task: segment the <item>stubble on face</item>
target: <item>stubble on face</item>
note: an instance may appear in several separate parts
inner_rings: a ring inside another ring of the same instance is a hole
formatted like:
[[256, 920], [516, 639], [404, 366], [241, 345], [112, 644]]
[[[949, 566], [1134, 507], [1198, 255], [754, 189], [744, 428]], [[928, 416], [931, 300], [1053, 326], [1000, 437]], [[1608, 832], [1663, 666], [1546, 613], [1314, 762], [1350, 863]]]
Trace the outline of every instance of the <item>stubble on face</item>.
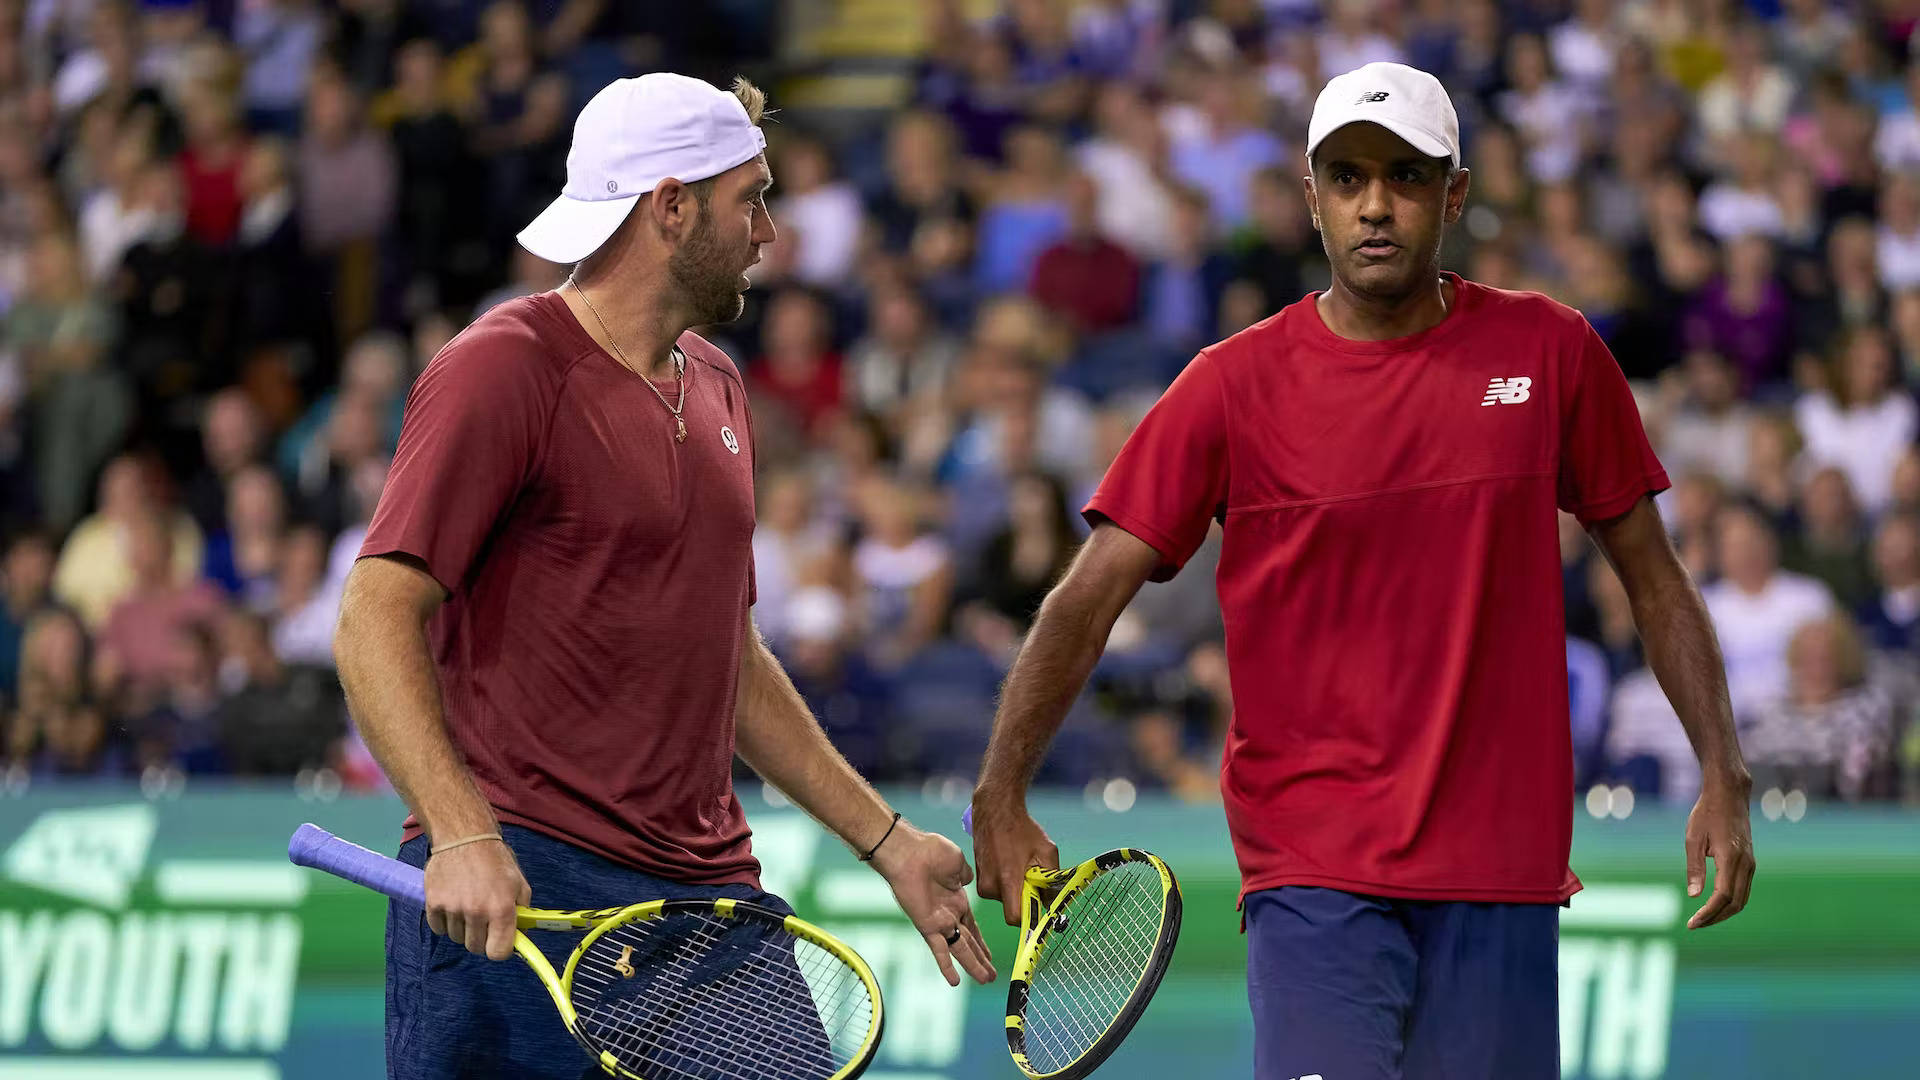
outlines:
[[740, 259], [730, 256], [721, 244], [711, 208], [703, 200], [699, 220], [685, 242], [669, 256], [669, 271], [694, 315], [694, 325], [715, 325], [733, 322], [744, 312], [745, 298], [739, 287], [740, 276], [743, 272]]

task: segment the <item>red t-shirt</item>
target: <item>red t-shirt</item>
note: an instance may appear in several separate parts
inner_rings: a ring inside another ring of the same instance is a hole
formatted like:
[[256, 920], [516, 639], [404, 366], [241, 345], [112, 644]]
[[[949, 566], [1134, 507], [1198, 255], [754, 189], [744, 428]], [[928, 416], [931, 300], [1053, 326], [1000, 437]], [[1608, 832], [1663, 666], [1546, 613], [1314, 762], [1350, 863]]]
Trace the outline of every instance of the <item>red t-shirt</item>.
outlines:
[[[684, 334], [687, 440], [676, 445], [673, 418], [650, 388], [591, 340], [556, 293], [501, 303], [436, 355], [409, 393], [398, 452], [360, 555], [404, 553], [417, 557], [451, 595], [432, 621], [431, 636], [450, 737], [501, 820], [527, 826], [645, 871], [687, 882], [758, 882], [747, 825], [731, 787], [737, 676], [752, 591], [753, 463], [750, 417], [738, 373], [724, 353], [693, 333]], [[674, 401], [672, 380], [655, 384]]]
[[1170, 578], [1198, 547], [1216, 515], [1225, 523], [1218, 579], [1235, 709], [1221, 768], [1224, 801], [1246, 892], [1295, 883], [1415, 899], [1559, 903], [1581, 887], [1568, 866], [1574, 804], [1556, 505], [1590, 522], [1617, 516], [1669, 484], [1644, 435], [1628, 385], [1609, 351], [1578, 312], [1539, 295], [1491, 289], [1451, 276], [1456, 302], [1443, 322], [1417, 335], [1382, 343], [1344, 340], [1324, 326], [1312, 295], [1197, 356], [1138, 427], [1085, 510], [1090, 520], [1109, 519], [1162, 554], [1155, 580]]

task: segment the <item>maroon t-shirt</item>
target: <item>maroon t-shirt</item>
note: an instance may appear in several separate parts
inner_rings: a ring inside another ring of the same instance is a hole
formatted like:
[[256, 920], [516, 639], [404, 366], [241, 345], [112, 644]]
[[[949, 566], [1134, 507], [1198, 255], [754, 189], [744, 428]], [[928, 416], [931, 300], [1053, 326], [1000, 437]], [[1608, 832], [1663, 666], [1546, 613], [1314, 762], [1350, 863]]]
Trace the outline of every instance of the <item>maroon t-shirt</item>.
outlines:
[[1607, 348], [1578, 312], [1539, 295], [1491, 289], [1451, 276], [1456, 302], [1443, 322], [1417, 335], [1381, 343], [1344, 340], [1325, 327], [1312, 296], [1195, 357], [1131, 437], [1086, 509], [1152, 545], [1163, 558], [1155, 579], [1173, 576], [1205, 538], [1211, 517], [1225, 519], [1217, 579], [1235, 707], [1221, 768], [1224, 801], [1246, 892], [1294, 883], [1421, 900], [1560, 902], [1580, 887], [1568, 864], [1574, 799], [1556, 506], [1590, 522], [1615, 517], [1669, 483], [1645, 438], [1628, 384]]
[[[675, 420], [643, 380], [597, 346], [554, 292], [501, 303], [436, 355], [410, 392], [394, 464], [360, 555], [403, 553], [419, 558], [450, 595], [430, 626], [449, 734], [501, 821], [527, 826], [648, 872], [689, 883], [758, 882], [749, 831], [731, 786], [737, 676], [752, 591], [753, 461], [750, 418], [739, 374], [723, 352], [690, 332], [679, 339], [686, 363], [685, 443], [674, 442]], [[678, 394], [672, 380], [656, 383], [671, 401]]]

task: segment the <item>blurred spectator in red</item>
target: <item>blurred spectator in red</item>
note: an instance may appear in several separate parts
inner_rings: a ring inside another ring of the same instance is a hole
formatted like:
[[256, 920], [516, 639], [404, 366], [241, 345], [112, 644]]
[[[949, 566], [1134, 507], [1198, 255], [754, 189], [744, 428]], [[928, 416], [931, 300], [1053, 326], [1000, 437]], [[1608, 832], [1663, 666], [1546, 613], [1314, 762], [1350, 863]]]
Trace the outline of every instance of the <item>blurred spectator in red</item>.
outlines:
[[210, 583], [194, 577], [182, 583], [172, 569], [175, 555], [167, 519], [158, 513], [136, 514], [126, 527], [127, 564], [131, 575], [130, 589], [114, 605], [98, 634], [100, 653], [96, 683], [107, 700], [124, 703], [137, 712], [163, 697], [180, 672], [180, 634], [211, 627], [225, 608], [220, 592]]
[[210, 82], [200, 82], [180, 102], [187, 143], [178, 160], [184, 184], [186, 227], [195, 240], [211, 249], [224, 249], [234, 241], [242, 210], [240, 175], [246, 156], [247, 140], [236, 103], [231, 96]]
[[816, 295], [799, 288], [782, 291], [769, 302], [762, 331], [764, 350], [752, 369], [751, 383], [755, 402], [784, 409], [808, 439], [819, 438], [825, 420], [842, 407], [842, 357], [833, 350], [830, 312]]
[[1911, 395], [1900, 384], [1891, 343], [1885, 331], [1868, 325], [1852, 331], [1841, 338], [1824, 373], [1824, 384], [1801, 395], [1795, 407], [1795, 417], [1810, 462], [1838, 466], [1867, 513], [1876, 515], [1890, 500], [1893, 465], [1920, 433], [1920, 414]]
[[1054, 314], [1063, 317], [1075, 331], [1084, 335], [1118, 328], [1134, 322], [1141, 288], [1141, 267], [1131, 253], [1102, 234], [1098, 220], [1099, 192], [1095, 180], [1083, 173], [1075, 173], [1066, 184], [1067, 229], [1064, 236], [1041, 252], [1034, 264], [1029, 291], [1037, 302]]

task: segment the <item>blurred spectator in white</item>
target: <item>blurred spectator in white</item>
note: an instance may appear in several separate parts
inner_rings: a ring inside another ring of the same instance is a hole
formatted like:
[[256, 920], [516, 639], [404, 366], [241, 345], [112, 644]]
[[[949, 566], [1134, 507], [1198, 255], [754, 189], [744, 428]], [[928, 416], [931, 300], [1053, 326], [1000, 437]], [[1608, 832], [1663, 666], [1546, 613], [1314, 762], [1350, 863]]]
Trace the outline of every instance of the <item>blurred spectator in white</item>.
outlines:
[[64, 57], [52, 79], [51, 90], [54, 104], [61, 113], [70, 113], [102, 97], [122, 106], [137, 95], [154, 97], [150, 85], [160, 73], [151, 66], [143, 63], [137, 5], [130, 0], [93, 0], [86, 22], [85, 45]]
[[790, 262], [794, 275], [804, 284], [834, 289], [848, 282], [858, 254], [864, 212], [857, 192], [850, 184], [835, 177], [833, 162], [825, 144], [808, 134], [789, 134], [777, 144], [775, 174], [780, 187], [772, 215], [779, 225], [779, 244], [793, 244]]
[[1006, 138], [1006, 167], [988, 184], [988, 205], [982, 210], [978, 223], [975, 277], [977, 287], [986, 295], [1021, 290], [1029, 280], [1038, 254], [1065, 233], [1068, 223], [1064, 153], [1058, 134], [1036, 126], [1022, 126], [1011, 131]]
[[1752, 406], [1740, 397], [1739, 375], [1724, 358], [1710, 351], [1696, 350], [1684, 357], [1680, 370], [1685, 396], [1677, 412], [1664, 424], [1659, 457], [1673, 475], [1705, 470], [1729, 486], [1740, 487], [1747, 473], [1754, 415]]
[[1858, 611], [1860, 625], [1873, 648], [1904, 653], [1910, 653], [1920, 641], [1915, 629], [1920, 626], [1920, 517], [1905, 511], [1886, 515], [1875, 531], [1872, 549], [1872, 570], [1878, 589]]
[[1757, 132], [1745, 132], [1732, 137], [1729, 142], [1730, 174], [1707, 187], [1700, 195], [1698, 209], [1700, 223], [1707, 231], [1723, 242], [1754, 234], [1772, 238], [1779, 238], [1785, 231], [1784, 215], [1776, 191], [1778, 144], [1772, 136]]
[[1807, 622], [1795, 630], [1788, 651], [1789, 680], [1784, 693], [1761, 704], [1741, 732], [1742, 750], [1754, 775], [1756, 789], [1801, 790], [1811, 797], [1857, 801], [1884, 784], [1884, 771], [1890, 760], [1894, 733], [1893, 701], [1886, 691], [1868, 680], [1866, 653], [1856, 627], [1844, 614], [1836, 614]]
[[1170, 151], [1171, 173], [1206, 195], [1214, 234], [1222, 234], [1246, 221], [1252, 177], [1261, 169], [1280, 163], [1288, 154], [1276, 136], [1261, 125], [1257, 111], [1261, 98], [1248, 75], [1238, 69], [1207, 74], [1200, 82], [1199, 99], [1203, 120], [1200, 130], [1174, 138]]
[[1701, 90], [1696, 111], [1702, 131], [1712, 141], [1744, 132], [1778, 134], [1796, 97], [1793, 78], [1770, 58], [1771, 45], [1765, 26], [1756, 20], [1745, 20], [1736, 25], [1726, 45], [1724, 70]]
[[1067, 228], [1063, 236], [1040, 253], [1034, 263], [1028, 290], [1036, 301], [1051, 314], [1063, 319], [1077, 334], [1092, 334], [1124, 327], [1135, 321], [1141, 285], [1142, 267], [1130, 252], [1104, 235], [1098, 221], [1099, 190], [1095, 181], [1084, 173], [1075, 173], [1066, 184]]
[[1786, 569], [1812, 577], [1827, 586], [1842, 611], [1856, 611], [1868, 598], [1873, 588], [1868, 566], [1867, 530], [1859, 506], [1842, 470], [1829, 466], [1814, 470], [1801, 490], [1797, 528], [1783, 539], [1781, 563]]
[[834, 542], [832, 523], [815, 513], [814, 490], [805, 471], [784, 469], [763, 475], [757, 523], [752, 539], [756, 595], [754, 618], [761, 634], [778, 647], [786, 641], [792, 600], [806, 578], [810, 567], [830, 552]]
[[326, 582], [325, 588], [335, 596], [343, 595], [346, 581], [357, 558], [389, 471], [391, 459], [383, 455], [369, 458], [356, 465], [348, 482], [347, 517], [349, 523], [335, 536], [327, 557]]
[[1381, 32], [1379, 16], [1383, 5], [1377, 0], [1332, 0], [1326, 6], [1327, 23], [1318, 35], [1317, 50], [1321, 63], [1321, 81], [1377, 61], [1405, 63], [1405, 54], [1399, 42]]
[[1912, 64], [1906, 69], [1904, 85], [1905, 95], [1902, 109], [1880, 115], [1874, 143], [1875, 158], [1882, 168], [1890, 172], [1904, 172], [1920, 169], [1920, 64]]
[[1831, 592], [1817, 580], [1778, 569], [1778, 542], [1771, 528], [1751, 509], [1730, 505], [1717, 515], [1717, 554], [1721, 578], [1702, 590], [1724, 654], [1730, 695], [1737, 716], [1745, 716], [1762, 702], [1785, 691], [1787, 683], [1787, 643], [1801, 624], [1828, 614], [1835, 608]]
[[854, 550], [853, 562], [867, 652], [878, 665], [897, 668], [937, 638], [946, 620], [954, 573], [951, 557], [943, 540], [923, 529], [924, 493], [888, 479], [873, 479], [858, 493], [864, 537]]
[[1527, 171], [1536, 181], [1555, 184], [1570, 179], [1579, 167], [1587, 136], [1588, 117], [1580, 95], [1553, 76], [1545, 46], [1537, 35], [1518, 34], [1509, 41], [1507, 59], [1509, 88], [1498, 100], [1499, 115], [1518, 132], [1524, 149]]
[[273, 643], [275, 653], [283, 662], [331, 667], [333, 635], [339, 612], [340, 594], [328, 588], [327, 570], [328, 550], [326, 534], [316, 528], [304, 525], [289, 532], [283, 546], [274, 588]]
[[241, 93], [253, 129], [289, 135], [296, 131], [314, 59], [327, 34], [326, 21], [313, 0], [251, 0], [240, 5], [234, 17], [233, 40], [244, 56], [246, 68]]
[[907, 283], [884, 286], [875, 290], [870, 299], [870, 323], [867, 334], [855, 342], [849, 351], [846, 384], [851, 402], [860, 408], [885, 415], [896, 424], [894, 435], [904, 435], [895, 411], [909, 404], [931, 402], [941, 396], [962, 348], [959, 342], [939, 328], [924, 299]]
[[167, 513], [171, 524], [170, 550], [175, 584], [191, 583], [200, 572], [204, 556], [203, 536], [191, 516], [182, 511], [168, 511], [158, 494], [153, 463], [132, 455], [123, 455], [112, 460], [103, 471], [99, 485], [98, 509], [78, 524], [67, 537], [55, 568], [54, 592], [58, 600], [74, 609], [90, 629], [97, 629], [135, 584], [128, 543], [133, 527], [155, 513]]
[[1626, 783], [1644, 798], [1653, 795], [1669, 806], [1689, 807], [1698, 795], [1700, 783], [1699, 763], [1680, 720], [1651, 670], [1642, 666], [1623, 677], [1613, 686], [1604, 752], [1612, 779]]
[[[154, 208], [145, 204], [140, 195], [141, 176], [152, 156], [150, 135], [136, 124], [115, 129], [102, 172], [102, 185], [82, 205], [77, 225], [89, 278], [95, 285], [106, 283], [119, 268], [122, 257], [153, 225]], [[105, 117], [111, 126], [111, 114], [103, 108], [91, 108], [86, 120]]]
[[1577, 0], [1571, 17], [1555, 26], [1548, 34], [1548, 47], [1552, 66], [1573, 90], [1580, 95], [1591, 109], [1601, 105], [1614, 72], [1621, 38], [1613, 0]]
[[1165, 130], [1137, 84], [1116, 81], [1102, 85], [1094, 101], [1095, 133], [1076, 148], [1076, 160], [1080, 169], [1095, 180], [1099, 196], [1098, 220], [1101, 231], [1145, 261], [1161, 258], [1171, 249], [1171, 195], [1166, 177], [1168, 146]]
[[1876, 514], [1888, 503], [1893, 465], [1920, 432], [1919, 418], [1913, 398], [1899, 383], [1891, 342], [1884, 330], [1864, 326], [1845, 335], [1828, 370], [1828, 385], [1805, 392], [1796, 403], [1795, 416], [1810, 461], [1840, 468], [1868, 514]]
[[1888, 291], [1898, 291], [1920, 285], [1920, 177], [1906, 171], [1889, 176], [1881, 192], [1876, 247], [1880, 284]]

